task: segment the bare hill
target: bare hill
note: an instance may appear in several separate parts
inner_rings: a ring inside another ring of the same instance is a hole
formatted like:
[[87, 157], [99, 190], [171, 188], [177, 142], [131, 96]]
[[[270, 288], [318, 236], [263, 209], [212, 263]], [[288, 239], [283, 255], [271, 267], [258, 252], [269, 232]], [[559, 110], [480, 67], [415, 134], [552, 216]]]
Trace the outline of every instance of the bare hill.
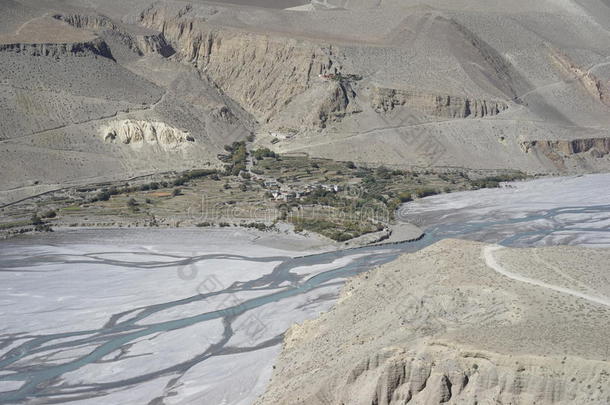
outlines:
[[[538, 173], [594, 172], [608, 170], [610, 160], [608, 133], [610, 126], [610, 14], [608, 4], [598, 0], [491, 1], [471, 0], [447, 1], [283, 1], [279, 0], [206, 2], [164, 1], [73, 0], [69, 1], [12, 0], [1, 3], [0, 62], [1, 112], [0, 143], [3, 201], [72, 183], [121, 178], [161, 171], [221, 165], [217, 157], [224, 145], [256, 132], [255, 145], [370, 165], [491, 169], [517, 169]], [[176, 148], [139, 147], [123, 142], [108, 142], [103, 128], [131, 120], [164, 124], [193, 138]]]
[[359, 276], [347, 284], [336, 307], [316, 320], [292, 327], [286, 335], [283, 351], [267, 392], [256, 404], [453, 404], [476, 403], [518, 404], [606, 404], [610, 400], [609, 383], [610, 369], [606, 333], [610, 302], [610, 281], [603, 265], [608, 262], [609, 250], [560, 247], [529, 249], [505, 249], [473, 242], [445, 240], [414, 254], [405, 255], [396, 261]]

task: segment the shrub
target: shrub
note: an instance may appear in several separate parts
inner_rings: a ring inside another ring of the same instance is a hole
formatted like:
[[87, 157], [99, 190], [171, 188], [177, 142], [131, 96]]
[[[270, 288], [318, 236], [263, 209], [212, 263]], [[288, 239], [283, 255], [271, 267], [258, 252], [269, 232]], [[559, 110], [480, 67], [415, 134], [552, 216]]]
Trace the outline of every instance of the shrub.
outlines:
[[179, 188], [174, 188], [172, 192], [172, 196], [178, 196], [182, 194], [182, 190]]
[[135, 212], [139, 211], [138, 205], [137, 201], [134, 198], [130, 198], [127, 202], [127, 206], [131, 212]]
[[208, 176], [217, 174], [217, 170], [207, 169], [195, 169], [197, 170], [192, 170], [188, 172], [183, 175], [187, 180], [190, 179], [194, 179]]
[[277, 157], [276, 153], [267, 148], [261, 148], [254, 151], [253, 152], [253, 156], [258, 160], [262, 160], [266, 157], [275, 158]]
[[388, 179], [391, 177], [391, 173], [388, 168], [382, 166], [378, 168], [377, 167], [376, 173], [377, 177], [378, 177], [382, 179]]
[[472, 187], [476, 189], [485, 188], [495, 188], [499, 187], [502, 182], [506, 182], [510, 181], [521, 180], [526, 177], [522, 172], [516, 172], [518, 173], [499, 175], [495, 176], [491, 176], [476, 180], [472, 180], [471, 183]]
[[174, 187], [175, 186], [181, 186], [185, 184], [186, 182], [186, 178], [182, 177], [181, 177], [174, 179], [172, 183]]
[[37, 213], [36, 213], [32, 215], [31, 220], [30, 220], [32, 225], [40, 225], [44, 224], [43, 220], [39, 217]]
[[274, 226], [267, 226], [267, 225], [263, 223], [251, 222], [253, 223], [244, 224], [243, 226], [248, 228], [252, 228], [256, 229], [260, 231], [267, 231], [273, 229]]
[[44, 224], [39, 224], [35, 226], [35, 230], [39, 232], [53, 232], [53, 230], [50, 225], [46, 224], [42, 223]]
[[241, 172], [246, 170], [246, 168], [245, 164], [241, 163], [237, 164], [235, 164], [229, 167], [227, 173], [227, 174], [235, 176], [239, 175], [240, 173]]
[[99, 192], [93, 200], [94, 201], [107, 201], [110, 199], [111, 195], [107, 190], [103, 190]]
[[412, 194], [409, 192], [400, 192], [398, 196], [399, 200], [403, 203], [409, 202], [413, 200]]
[[416, 190], [416, 193], [419, 198], [423, 198], [429, 196], [435, 195], [439, 193], [437, 190], [430, 188], [421, 188]]

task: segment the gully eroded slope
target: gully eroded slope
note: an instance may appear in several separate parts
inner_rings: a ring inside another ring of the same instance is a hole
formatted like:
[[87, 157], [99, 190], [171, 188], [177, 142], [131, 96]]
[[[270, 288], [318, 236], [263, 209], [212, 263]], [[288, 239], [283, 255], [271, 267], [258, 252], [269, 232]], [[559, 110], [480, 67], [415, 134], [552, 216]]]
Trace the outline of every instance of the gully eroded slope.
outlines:
[[[601, 296], [609, 291], [610, 281], [602, 268], [609, 258], [610, 250], [573, 248], [509, 249], [487, 251], [484, 244], [455, 240], [445, 240], [416, 253], [403, 256], [398, 260], [359, 276], [347, 284], [336, 307], [316, 320], [292, 327], [286, 336], [283, 351], [266, 394], [256, 404], [442, 404], [486, 403], [509, 404], [605, 404], [609, 401], [610, 367], [606, 345], [605, 326], [610, 320], [610, 309], [599, 300], [591, 301], [580, 297]], [[493, 263], [486, 262], [487, 254], [494, 254]], [[556, 264], [560, 264], [565, 271], [556, 274]], [[542, 277], [543, 281], [526, 283], [521, 280], [535, 280]], [[587, 276], [580, 271], [589, 268]]]

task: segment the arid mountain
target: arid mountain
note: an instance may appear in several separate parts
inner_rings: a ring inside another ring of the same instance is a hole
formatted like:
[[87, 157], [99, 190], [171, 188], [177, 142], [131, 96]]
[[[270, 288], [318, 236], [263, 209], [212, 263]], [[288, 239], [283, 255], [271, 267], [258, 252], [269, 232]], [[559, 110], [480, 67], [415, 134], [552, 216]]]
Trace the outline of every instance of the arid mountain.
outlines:
[[132, 177], [149, 173], [221, 165], [217, 157], [224, 145], [256, 133], [254, 143], [283, 153], [296, 152], [371, 165], [456, 167], [483, 169], [509, 168], [538, 173], [606, 171], [609, 167], [610, 91], [610, 6], [601, 0], [488, 1], [474, 0], [383, 1], [363, 0], [288, 1], [276, 0], [204, 2], [166, 1], [71, 0], [67, 1], [7, 0], [0, 3], [0, 112], [0, 159], [2, 202], [72, 184]]

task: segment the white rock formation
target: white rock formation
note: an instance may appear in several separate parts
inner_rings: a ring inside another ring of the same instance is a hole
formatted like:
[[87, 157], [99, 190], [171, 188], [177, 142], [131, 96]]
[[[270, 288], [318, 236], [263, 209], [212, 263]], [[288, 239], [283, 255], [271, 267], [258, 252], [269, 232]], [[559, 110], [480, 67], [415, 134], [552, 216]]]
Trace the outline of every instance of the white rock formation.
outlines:
[[194, 139], [189, 133], [168, 125], [162, 122], [137, 120], [129, 120], [113, 121], [101, 128], [101, 133], [105, 142], [116, 143], [121, 143], [126, 145], [137, 146], [145, 144], [158, 145], [166, 149], [178, 148], [194, 141]]

